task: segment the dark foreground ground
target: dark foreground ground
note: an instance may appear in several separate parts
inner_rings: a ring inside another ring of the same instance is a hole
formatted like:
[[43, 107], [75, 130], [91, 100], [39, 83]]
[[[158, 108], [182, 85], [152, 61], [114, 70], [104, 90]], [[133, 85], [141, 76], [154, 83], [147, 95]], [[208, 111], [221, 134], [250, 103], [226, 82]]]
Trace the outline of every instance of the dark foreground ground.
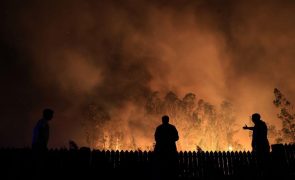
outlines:
[[4, 148], [0, 149], [0, 179], [140, 179], [144, 180], [157, 179], [179, 179], [183, 180], [196, 179], [204, 180], [223, 179], [295, 179], [295, 145], [274, 145], [271, 153], [262, 161], [254, 154], [250, 152], [179, 152], [176, 159], [176, 163], [161, 163], [153, 152], [139, 151], [102, 151], [94, 150], [92, 151], [88, 148], [81, 148], [78, 150], [56, 149], [52, 149], [47, 152], [40, 154], [34, 152], [28, 148], [17, 149], [15, 148]]

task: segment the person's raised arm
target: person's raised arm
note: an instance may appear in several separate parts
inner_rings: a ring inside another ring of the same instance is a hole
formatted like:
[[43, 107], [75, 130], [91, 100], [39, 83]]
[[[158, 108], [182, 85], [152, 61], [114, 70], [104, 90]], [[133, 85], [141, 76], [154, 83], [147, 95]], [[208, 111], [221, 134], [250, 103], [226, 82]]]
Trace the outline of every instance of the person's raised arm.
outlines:
[[248, 127], [246, 124], [243, 128], [243, 129], [247, 130], [245, 129], [249, 130], [253, 130], [255, 128], [253, 127]]

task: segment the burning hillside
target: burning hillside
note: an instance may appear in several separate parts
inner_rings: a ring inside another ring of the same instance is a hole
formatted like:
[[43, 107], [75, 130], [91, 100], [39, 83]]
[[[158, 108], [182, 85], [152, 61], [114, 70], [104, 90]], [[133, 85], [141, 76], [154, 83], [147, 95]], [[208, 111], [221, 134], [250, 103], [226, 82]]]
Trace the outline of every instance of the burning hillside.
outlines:
[[225, 101], [219, 106], [215, 106], [201, 99], [198, 99], [195, 94], [191, 93], [186, 94], [183, 98], [179, 98], [176, 94], [170, 91], [162, 98], [159, 92], [152, 93], [147, 99], [145, 107], [139, 107], [129, 104], [122, 108], [121, 112], [117, 112], [117, 116], [111, 117], [109, 113], [97, 104], [90, 104], [87, 109], [86, 119], [82, 122], [86, 135], [87, 141], [91, 147], [101, 149], [128, 150], [134, 150], [138, 149], [145, 150], [152, 150], [153, 148], [155, 127], [161, 123], [161, 117], [164, 113], [170, 116], [170, 123], [175, 125], [179, 131], [180, 139], [178, 143], [178, 150], [195, 150], [199, 147], [205, 150], [217, 150], [242, 149], [242, 147], [234, 137], [237, 132], [235, 112], [233, 107], [230, 103]]

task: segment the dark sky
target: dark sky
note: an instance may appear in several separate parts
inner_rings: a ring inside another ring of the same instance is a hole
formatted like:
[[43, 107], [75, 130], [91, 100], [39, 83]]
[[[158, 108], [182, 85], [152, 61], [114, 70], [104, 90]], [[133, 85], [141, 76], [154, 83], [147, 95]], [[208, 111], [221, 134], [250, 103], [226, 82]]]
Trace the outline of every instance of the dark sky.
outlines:
[[295, 60], [295, 1], [289, 0], [250, 1], [246, 0], [174, 0], [170, 1], [130, 0], [112, 0], [108, 1], [82, 0], [41, 1], [4, 0], [0, 1], [0, 79], [2, 85], [0, 91], [1, 98], [0, 123], [0, 146], [30, 146], [33, 125], [40, 117], [43, 108], [50, 107], [57, 111], [52, 125], [50, 146], [66, 146], [67, 139], [75, 139], [79, 142], [84, 143], [81, 136], [81, 126], [82, 110], [84, 106], [94, 101], [110, 112], [112, 116], [121, 116], [113, 112], [119, 112], [131, 104], [141, 107], [146, 97], [152, 91], [166, 92], [172, 90], [182, 95], [188, 92], [194, 92], [213, 103], [218, 103], [226, 98], [236, 104], [239, 118], [244, 119], [253, 111], [259, 111], [274, 124], [278, 125], [272, 104], [273, 88], [278, 87], [295, 102]]

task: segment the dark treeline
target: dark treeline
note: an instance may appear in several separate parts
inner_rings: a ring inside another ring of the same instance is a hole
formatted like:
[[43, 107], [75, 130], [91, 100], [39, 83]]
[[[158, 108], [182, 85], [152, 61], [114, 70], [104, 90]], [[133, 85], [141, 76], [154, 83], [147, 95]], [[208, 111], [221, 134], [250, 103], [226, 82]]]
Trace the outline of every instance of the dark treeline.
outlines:
[[[178, 150], [196, 150], [200, 148], [204, 150], [218, 150], [222, 151], [231, 149], [240, 150], [244, 148], [234, 137], [241, 127], [236, 126], [236, 118], [234, 106], [229, 101], [224, 101], [218, 106], [199, 98], [193, 93], [188, 93], [181, 97], [171, 91], [163, 95], [158, 92], [151, 93], [146, 99], [145, 105], [142, 111], [143, 114], [139, 115], [134, 114], [135, 119], [130, 118], [126, 120], [124, 118], [119, 122], [115, 120], [122, 117], [112, 117], [107, 110], [94, 103], [85, 108], [85, 117], [82, 124], [88, 146], [96, 149], [117, 150], [123, 149], [134, 150], [153, 150], [153, 143], [152, 136], [142, 136], [135, 133], [134, 129], [141, 131], [148, 131], [152, 135], [155, 127], [159, 122], [159, 117], [165, 114], [169, 116], [172, 122], [177, 128], [181, 137], [177, 145]], [[138, 140], [139, 137], [146, 140], [145, 147], [141, 145]], [[124, 124], [128, 124], [127, 129], [124, 129]], [[129, 127], [132, 131], [128, 131]], [[143, 129], [140, 127], [146, 127]]]
[[[199, 149], [216, 151], [239, 150], [244, 150], [244, 146], [239, 140], [236, 133], [243, 128], [238, 126], [235, 105], [228, 101], [224, 101], [217, 105], [211, 103], [199, 97], [195, 94], [190, 92], [181, 97], [177, 93], [170, 91], [165, 94], [156, 91], [149, 94], [146, 98], [144, 107], [137, 107], [136, 111], [129, 117], [125, 117], [121, 115], [114, 117], [108, 111], [108, 109], [104, 108], [97, 103], [90, 103], [84, 110], [85, 114], [82, 123], [86, 141], [89, 147], [96, 149], [107, 150], [119, 150], [123, 149], [134, 150], [153, 150], [153, 141], [152, 137], [154, 129], [159, 122], [159, 117], [165, 114], [169, 116], [172, 124], [176, 126], [179, 132], [180, 138], [177, 147], [180, 150], [197, 150]], [[268, 137], [272, 143], [291, 143], [295, 142], [295, 114], [292, 104], [279, 89], [275, 88], [273, 103], [278, 110], [277, 118], [278, 124], [282, 124], [282, 128], [280, 129], [270, 123], [267, 118], [266, 121], [268, 128]], [[145, 143], [141, 143], [139, 139], [144, 139]], [[145, 134], [137, 133], [139, 132], [149, 132]], [[136, 114], [139, 110], [142, 114]]]

